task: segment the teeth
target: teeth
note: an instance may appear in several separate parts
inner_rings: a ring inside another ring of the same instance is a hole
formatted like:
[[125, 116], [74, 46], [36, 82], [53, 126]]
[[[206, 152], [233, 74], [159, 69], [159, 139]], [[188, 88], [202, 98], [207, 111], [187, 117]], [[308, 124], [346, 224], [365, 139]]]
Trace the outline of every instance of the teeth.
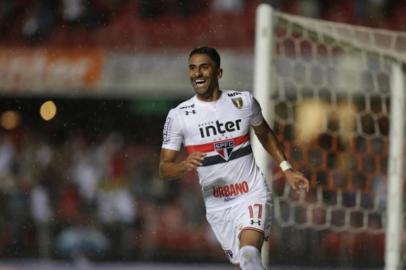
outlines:
[[198, 84], [206, 82], [202, 79], [198, 79], [196, 80], [195, 81], [196, 84]]

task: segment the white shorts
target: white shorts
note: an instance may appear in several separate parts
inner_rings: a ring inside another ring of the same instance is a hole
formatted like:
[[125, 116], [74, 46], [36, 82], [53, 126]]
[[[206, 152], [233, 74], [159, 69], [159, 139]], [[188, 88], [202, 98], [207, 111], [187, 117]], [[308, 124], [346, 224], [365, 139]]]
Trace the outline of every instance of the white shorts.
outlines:
[[251, 195], [243, 200], [242, 202], [225, 209], [218, 210], [207, 212], [206, 217], [213, 231], [230, 261], [233, 264], [239, 264], [239, 247], [240, 243], [239, 238], [241, 231], [248, 229], [263, 232], [266, 240], [269, 236], [271, 227], [271, 215], [272, 207], [270, 193], [264, 196], [255, 197]]

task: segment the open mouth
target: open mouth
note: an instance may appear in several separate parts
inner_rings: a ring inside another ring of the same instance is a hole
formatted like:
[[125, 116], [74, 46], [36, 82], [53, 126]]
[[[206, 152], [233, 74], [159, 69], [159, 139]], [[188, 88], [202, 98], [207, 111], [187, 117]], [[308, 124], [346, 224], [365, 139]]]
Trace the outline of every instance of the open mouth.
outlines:
[[194, 81], [196, 85], [197, 86], [199, 87], [204, 85], [206, 81], [203, 79], [197, 79]]

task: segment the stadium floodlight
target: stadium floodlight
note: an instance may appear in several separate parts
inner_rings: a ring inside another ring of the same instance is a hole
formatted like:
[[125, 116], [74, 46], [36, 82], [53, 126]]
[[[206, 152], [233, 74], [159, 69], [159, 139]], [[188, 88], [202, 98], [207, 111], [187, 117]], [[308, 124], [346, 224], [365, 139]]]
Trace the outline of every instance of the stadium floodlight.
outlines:
[[[335, 233], [348, 232], [349, 237], [362, 233], [385, 236], [385, 269], [401, 269], [401, 237], [404, 215], [402, 208], [405, 162], [403, 158], [405, 151], [405, 105], [404, 64], [406, 60], [406, 33], [344, 24], [286, 14], [272, 9], [268, 4], [262, 4], [257, 7], [254, 82], [254, 94], [262, 105], [265, 117], [270, 121], [295, 167], [306, 173], [311, 181], [311, 190], [306, 194], [297, 194], [284, 185], [282, 177], [276, 173], [272, 182], [274, 201], [274, 220], [279, 227], [292, 227], [300, 229], [310, 229]], [[257, 140], [253, 142], [253, 149], [258, 163], [269, 177], [271, 168], [276, 168], [261, 147]], [[368, 259], [376, 259], [378, 251], [374, 251], [372, 246]], [[352, 251], [345, 250], [346, 254]]]

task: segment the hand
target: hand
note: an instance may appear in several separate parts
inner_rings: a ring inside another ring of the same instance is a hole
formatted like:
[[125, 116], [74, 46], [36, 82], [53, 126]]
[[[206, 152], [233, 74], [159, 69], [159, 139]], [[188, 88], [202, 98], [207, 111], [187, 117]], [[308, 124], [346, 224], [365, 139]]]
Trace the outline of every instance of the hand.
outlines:
[[287, 181], [292, 189], [297, 191], [304, 190], [309, 191], [309, 180], [301, 173], [293, 169], [288, 169], [290, 170], [285, 171], [284, 174]]
[[194, 152], [190, 154], [189, 155], [182, 163], [184, 167], [185, 172], [190, 171], [198, 167], [199, 166], [201, 166], [205, 156], [206, 156], [206, 153], [202, 152]]

